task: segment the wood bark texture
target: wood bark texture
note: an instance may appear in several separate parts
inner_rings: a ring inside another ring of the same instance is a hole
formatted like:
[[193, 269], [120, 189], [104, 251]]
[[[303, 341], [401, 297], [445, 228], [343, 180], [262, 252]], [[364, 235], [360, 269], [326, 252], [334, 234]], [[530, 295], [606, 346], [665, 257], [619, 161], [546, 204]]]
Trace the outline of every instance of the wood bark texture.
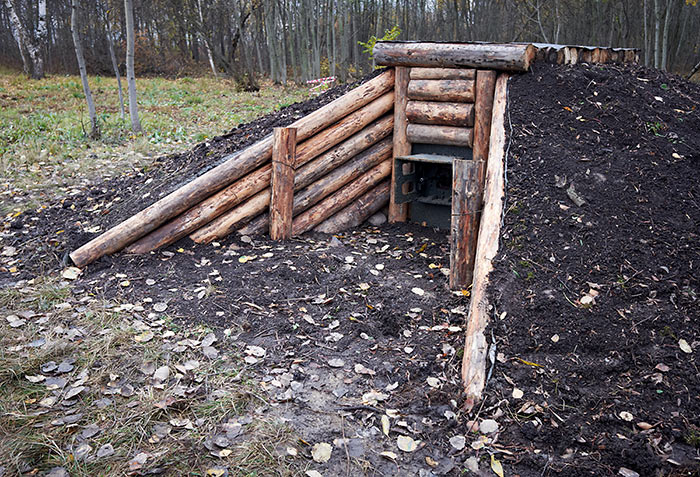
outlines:
[[313, 207], [296, 217], [293, 222], [293, 235], [297, 236], [311, 229], [346, 206], [383, 180], [389, 177], [391, 173], [391, 160], [388, 160], [374, 167], [354, 181], [334, 193]]
[[82, 85], [88, 107], [89, 117], [90, 117], [91, 129], [89, 134], [90, 138], [95, 139], [100, 137], [99, 125], [97, 119], [95, 107], [91, 90], [89, 86], [82, 46], [79, 36], [77, 14], [78, 14], [79, 0], [72, 0], [71, 7], [71, 28], [75, 52], [79, 70]]
[[128, 85], [129, 101], [129, 112], [133, 131], [137, 133], [142, 132], [142, 127], [139, 120], [134, 67], [135, 41], [133, 6], [133, 0], [124, 0], [124, 5], [126, 25], [126, 45], [127, 49], [126, 56], [127, 81]]
[[475, 115], [473, 146], [473, 159], [480, 165], [479, 179], [482, 184], [485, 171], [486, 161], [488, 157], [491, 130], [492, 112], [496, 75], [496, 71], [486, 70], [477, 71], [476, 88]]
[[[295, 216], [303, 212], [337, 190], [358, 177], [373, 167], [391, 158], [392, 148], [392, 141], [388, 137], [371, 147], [341, 166], [336, 168], [320, 179], [306, 187], [296, 194], [294, 198], [293, 215]], [[253, 235], [266, 232], [270, 221], [268, 214], [262, 214], [254, 219], [238, 232], [244, 235]]]
[[[194, 180], [104, 233], [71, 253], [70, 257], [76, 266], [83, 267], [100, 257], [117, 251], [210, 196], [271, 159], [272, 137], [268, 137], [244, 150], [226, 157], [223, 163]], [[395, 74], [391, 69], [290, 125], [297, 128], [297, 141], [304, 140], [339, 120], [348, 114], [368, 104], [393, 88]]]
[[406, 108], [408, 99], [407, 94], [407, 90], [409, 82], [409, 69], [404, 67], [395, 67], [395, 83], [394, 92], [395, 96], [394, 113], [393, 150], [392, 169], [390, 193], [391, 194], [388, 215], [388, 219], [389, 223], [404, 222], [407, 220], [408, 210], [408, 204], [397, 204], [395, 201], [395, 179], [397, 175], [395, 170], [396, 164], [395, 158], [399, 156], [404, 156], [411, 153], [411, 145], [407, 136], [407, 127]]
[[427, 80], [431, 79], [436, 80], [474, 80], [476, 75], [476, 69], [458, 68], [425, 68], [415, 67], [410, 69], [410, 80]]
[[474, 105], [467, 103], [444, 103], [424, 101], [408, 101], [406, 108], [406, 117], [410, 123], [418, 124], [439, 125], [447, 125], [463, 127], [471, 127], [474, 123]]
[[292, 224], [292, 211], [294, 196], [294, 170], [296, 159], [296, 128], [275, 128], [273, 139], [270, 214], [270, 236], [272, 240], [285, 240], [291, 238]]
[[477, 237], [479, 224], [478, 219], [482, 193], [482, 186], [478, 180], [478, 164], [472, 160], [453, 159], [453, 172], [451, 216], [451, 230], [450, 241], [451, 247], [449, 285], [452, 290], [465, 289], [472, 283], [472, 278]]
[[469, 103], [474, 102], [475, 94], [475, 84], [473, 80], [411, 80], [408, 85], [407, 95], [410, 100], [415, 100], [445, 102], [462, 102]]
[[323, 233], [334, 234], [354, 227], [358, 227], [374, 214], [379, 211], [388, 204], [389, 196], [390, 181], [387, 180], [363, 195], [346, 207], [314, 228], [314, 231]]
[[468, 315], [462, 370], [463, 383], [467, 397], [466, 406], [470, 411], [476, 402], [481, 399], [486, 377], [486, 362], [488, 351], [488, 346], [484, 332], [489, 320], [489, 304], [487, 292], [489, 274], [493, 268], [492, 263], [498, 251], [500, 236], [501, 219], [505, 194], [505, 133], [504, 122], [506, 107], [508, 74], [500, 74], [497, 80], [493, 112], [491, 138], [491, 146], [489, 151], [487, 172], [484, 191], [484, 204], [479, 227], [471, 298]]
[[375, 44], [373, 55], [377, 64], [387, 66], [430, 67], [462, 67], [495, 69], [509, 71], [527, 71], [535, 53], [535, 48], [528, 44], [455, 44], [421, 42], [419, 43], [384, 42], [380, 41]]
[[435, 125], [409, 124], [407, 127], [407, 134], [408, 140], [412, 143], [418, 143], [442, 145], [447, 145], [467, 147], [472, 147], [472, 128], [459, 127]]

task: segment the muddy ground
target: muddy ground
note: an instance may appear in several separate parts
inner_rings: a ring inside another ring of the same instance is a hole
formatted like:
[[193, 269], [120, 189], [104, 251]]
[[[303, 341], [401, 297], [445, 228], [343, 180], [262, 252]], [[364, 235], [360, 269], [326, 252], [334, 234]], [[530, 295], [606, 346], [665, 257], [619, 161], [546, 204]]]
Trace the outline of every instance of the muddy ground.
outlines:
[[[497, 358], [483, 405], [467, 416], [461, 410], [459, 366], [468, 294], [446, 290], [449, 255], [446, 233], [412, 225], [365, 227], [339, 236], [309, 235], [281, 244], [259, 237], [230, 237], [209, 246], [196, 246], [187, 239], [150, 255], [106, 257], [89, 266], [74, 284], [75, 294], [97, 296], [145, 308], [143, 319], [157, 321], [163, 312], [185, 325], [207, 324], [245, 362], [265, 404], [254, 411], [289, 425], [301, 440], [295, 462], [302, 473], [313, 469], [324, 475], [494, 475], [492, 468], [502, 464], [506, 475], [695, 475], [699, 469], [700, 421], [698, 281], [700, 212], [699, 201], [700, 89], [677, 78], [639, 67], [593, 66], [562, 67], [536, 66], [534, 72], [514, 77], [510, 86], [507, 212], [491, 292], [495, 299], [491, 334], [496, 344]], [[6, 223], [2, 244], [16, 251], [3, 257], [2, 283], [8, 287], [35, 274], [60, 270], [65, 253], [193, 176], [196, 171], [214, 166], [220, 154], [234, 151], [321, 105], [321, 101], [291, 107], [178, 156], [164, 158], [147, 171], [135, 171], [118, 180], [73, 190], [43, 210], [27, 212]], [[332, 457], [325, 464], [311, 458], [313, 444], [331, 443]]]

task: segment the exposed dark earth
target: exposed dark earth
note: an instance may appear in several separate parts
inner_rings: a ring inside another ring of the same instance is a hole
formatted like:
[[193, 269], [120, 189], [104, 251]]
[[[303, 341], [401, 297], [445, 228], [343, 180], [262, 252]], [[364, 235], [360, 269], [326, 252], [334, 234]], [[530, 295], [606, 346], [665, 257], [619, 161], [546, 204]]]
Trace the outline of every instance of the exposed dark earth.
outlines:
[[[85, 268], [72, 285], [75, 296], [95, 296], [140, 307], [146, 325], [166, 314], [183, 325], [205, 324], [243, 360], [265, 404], [254, 411], [287, 424], [303, 442], [294, 460], [302, 473], [312, 469], [323, 475], [497, 475], [501, 465], [506, 476], [687, 476], [700, 474], [700, 300], [700, 153], [700, 87], [655, 70], [632, 66], [535, 66], [534, 71], [513, 77], [509, 86], [507, 194], [501, 244], [489, 290], [495, 303], [488, 337], [496, 342], [496, 362], [482, 402], [470, 415], [463, 413], [459, 370], [469, 293], [446, 290], [449, 249], [446, 233], [410, 224], [368, 226], [336, 236], [312, 234], [279, 244], [264, 237], [233, 236], [204, 247], [185, 240], [147, 256], [108, 256]], [[61, 273], [65, 254], [218, 162], [221, 155], [237, 150], [344, 93], [342, 88], [240, 127], [193, 150], [156, 161], [151, 168], [86, 188], [75, 188], [46, 208], [6, 219], [0, 244], [3, 248], [0, 284], [9, 289], [39, 273]], [[329, 461], [311, 455], [315, 443], [329, 443], [332, 451]]]

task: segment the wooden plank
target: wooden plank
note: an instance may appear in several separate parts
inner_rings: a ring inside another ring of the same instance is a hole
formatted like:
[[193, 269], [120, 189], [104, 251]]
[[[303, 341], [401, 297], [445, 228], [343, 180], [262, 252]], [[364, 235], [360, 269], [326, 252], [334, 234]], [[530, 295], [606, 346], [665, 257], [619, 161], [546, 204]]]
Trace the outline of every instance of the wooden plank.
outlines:
[[[408, 99], [407, 94], [407, 90], [409, 82], [409, 72], [408, 68], [402, 67], [395, 67], [395, 82], [394, 93], [395, 97], [394, 110], [393, 155], [394, 159], [398, 156], [403, 156], [411, 153], [411, 145], [407, 137], [407, 128], [406, 107]], [[408, 209], [408, 204], [397, 204], [395, 201], [395, 179], [397, 175], [396, 171], [394, 170], [396, 161], [392, 160], [392, 168], [390, 194], [390, 199], [388, 220], [390, 223], [403, 222], [407, 221]]]
[[270, 211], [270, 236], [272, 240], [285, 240], [291, 238], [292, 226], [292, 210], [294, 195], [294, 169], [296, 161], [296, 128], [275, 128], [273, 136], [271, 188]]
[[527, 71], [536, 50], [531, 44], [477, 44], [417, 42], [413, 43], [403, 42], [387, 42], [379, 41], [374, 47], [373, 54], [376, 64], [387, 66], [432, 67], [455, 67], [484, 68], [511, 71]]
[[481, 203], [482, 191], [482, 185], [478, 179], [479, 167], [475, 161], [454, 158], [453, 163], [453, 171], [450, 245], [451, 243], [449, 286], [452, 290], [465, 289], [472, 283], [472, 278], [479, 223], [478, 221]]
[[506, 108], [508, 74], [501, 74], [497, 78], [491, 125], [491, 146], [489, 150], [487, 171], [484, 192], [484, 205], [482, 211], [478, 236], [472, 289], [467, 322], [467, 328], [462, 366], [462, 379], [467, 398], [466, 403], [467, 413], [481, 399], [486, 379], [486, 362], [488, 351], [488, 344], [484, 332], [489, 320], [489, 301], [487, 293], [489, 274], [493, 268], [492, 263], [498, 252], [501, 222], [505, 192], [505, 129], [504, 124]]
[[390, 181], [386, 180], [357, 199], [344, 209], [327, 219], [314, 228], [314, 231], [323, 233], [334, 234], [354, 227], [358, 227], [374, 214], [388, 204]]
[[408, 85], [407, 94], [410, 100], [434, 101], [451, 102], [462, 102], [469, 103], [474, 102], [475, 92], [475, 84], [473, 80], [411, 80]]
[[[107, 231], [71, 253], [70, 258], [76, 266], [83, 267], [100, 257], [120, 250], [127, 245], [157, 228], [164, 223], [192, 207], [265, 163], [271, 158], [272, 140], [270, 136], [244, 150], [225, 157], [223, 163]], [[392, 89], [394, 84], [394, 72], [390, 69], [380, 75], [292, 124], [297, 130], [297, 140], [301, 141], [306, 139], [373, 101]]]
[[476, 87], [475, 116], [473, 147], [473, 159], [479, 163], [479, 182], [483, 183], [485, 171], [485, 167], [489, 149], [494, 93], [496, 77], [496, 72], [491, 70], [480, 70], [477, 72]]
[[456, 79], [471, 80], [475, 79], [476, 73], [476, 69], [458, 68], [427, 68], [415, 67], [410, 69], [410, 80], [433, 79], [441, 80]]
[[467, 103], [435, 102], [420, 101], [408, 101], [406, 108], [406, 116], [409, 122], [416, 124], [443, 125], [463, 127], [471, 127], [474, 123], [474, 105]]
[[472, 147], [473, 128], [433, 125], [409, 124], [407, 128], [407, 134], [408, 140], [412, 143], [418, 143], [442, 145], [447, 145], [468, 147]]

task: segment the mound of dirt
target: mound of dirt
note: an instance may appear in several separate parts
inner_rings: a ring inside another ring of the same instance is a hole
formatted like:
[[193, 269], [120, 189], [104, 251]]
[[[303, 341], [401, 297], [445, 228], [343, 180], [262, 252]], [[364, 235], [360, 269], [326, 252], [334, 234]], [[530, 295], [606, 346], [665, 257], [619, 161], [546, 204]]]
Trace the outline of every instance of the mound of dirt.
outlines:
[[[513, 77], [509, 96], [510, 137], [504, 227], [490, 292], [495, 301], [491, 330], [499, 358], [486, 392], [489, 404], [499, 403], [506, 426], [499, 439], [514, 453], [504, 458], [519, 475], [616, 475], [622, 467], [643, 475], [687, 475], [700, 469], [700, 375], [698, 368], [700, 349], [700, 129], [700, 87], [670, 75], [643, 67], [593, 66], [571, 67], [538, 65], [532, 73]], [[514, 387], [524, 392], [520, 400], [513, 397]]]
[[330, 89], [318, 96], [303, 102], [296, 103], [247, 123], [237, 126], [225, 134], [199, 144], [187, 151], [158, 158], [146, 168], [126, 172], [120, 177], [104, 181], [98, 181], [86, 187], [73, 187], [68, 196], [59, 198], [39, 209], [26, 211], [3, 224], [4, 232], [4, 245], [13, 247], [17, 252], [14, 259], [0, 265], [0, 273], [13, 268], [18, 272], [0, 279], [0, 283], [20, 279], [63, 267], [68, 253], [105, 231], [221, 163], [224, 156], [245, 148], [272, 133], [273, 128], [286, 126], [305, 116], [379, 74], [380, 69], [355, 83], [340, 85]]

